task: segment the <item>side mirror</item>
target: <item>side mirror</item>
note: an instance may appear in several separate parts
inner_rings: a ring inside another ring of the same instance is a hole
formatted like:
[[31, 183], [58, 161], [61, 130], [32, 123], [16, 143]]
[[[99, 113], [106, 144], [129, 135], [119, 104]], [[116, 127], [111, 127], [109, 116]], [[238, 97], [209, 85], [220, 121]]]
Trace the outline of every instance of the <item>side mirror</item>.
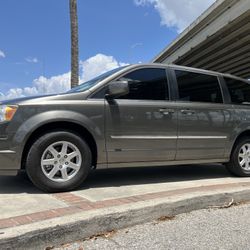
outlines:
[[115, 82], [111, 82], [108, 86], [108, 93], [106, 94], [106, 98], [113, 98], [128, 94], [129, 92], [129, 85], [128, 81], [113, 81]]

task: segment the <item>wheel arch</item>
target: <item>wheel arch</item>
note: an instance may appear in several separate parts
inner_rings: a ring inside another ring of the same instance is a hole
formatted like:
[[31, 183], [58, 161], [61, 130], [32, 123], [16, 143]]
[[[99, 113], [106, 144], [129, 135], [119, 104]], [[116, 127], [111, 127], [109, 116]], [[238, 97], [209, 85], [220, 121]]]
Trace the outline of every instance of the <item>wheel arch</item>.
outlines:
[[238, 142], [243, 138], [248, 137], [250, 138], [250, 129], [248, 130], [242, 131], [236, 138], [234, 141], [233, 145], [231, 149], [230, 156], [231, 156]]
[[46, 133], [57, 130], [64, 130], [77, 134], [83, 139], [84, 139], [90, 148], [92, 155], [92, 166], [96, 167], [98, 154], [97, 145], [94, 136], [83, 126], [73, 122], [69, 121], [55, 121], [57, 122], [52, 122], [44, 124], [34, 130], [28, 137], [23, 149], [21, 161], [21, 169], [25, 169], [25, 163], [27, 155], [32, 144], [36, 139], [40, 137]]

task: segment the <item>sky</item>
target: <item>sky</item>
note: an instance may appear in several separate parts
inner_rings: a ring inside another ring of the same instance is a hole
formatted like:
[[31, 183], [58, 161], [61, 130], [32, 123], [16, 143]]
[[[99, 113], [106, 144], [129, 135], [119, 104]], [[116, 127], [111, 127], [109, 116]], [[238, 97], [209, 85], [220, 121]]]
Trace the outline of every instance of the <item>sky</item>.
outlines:
[[[189, 25], [216, 0], [92, 0], [78, 0], [80, 77], [81, 83], [101, 73], [126, 64], [149, 62], [170, 43]], [[0, 19], [0, 100], [32, 95], [64, 92], [70, 88], [70, 31], [69, 0], [1, 0], [0, 5], [1, 12]]]

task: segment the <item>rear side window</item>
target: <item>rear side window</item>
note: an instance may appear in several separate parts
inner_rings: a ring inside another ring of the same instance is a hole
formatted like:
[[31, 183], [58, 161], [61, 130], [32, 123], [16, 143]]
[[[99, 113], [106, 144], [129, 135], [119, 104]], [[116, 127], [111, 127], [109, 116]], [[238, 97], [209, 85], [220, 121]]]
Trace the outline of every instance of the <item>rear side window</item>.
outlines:
[[248, 84], [245, 82], [231, 78], [227, 77], [224, 78], [228, 88], [231, 98], [232, 103], [239, 104], [241, 104], [245, 102], [250, 102], [250, 84]]
[[209, 75], [191, 72], [186, 71], [176, 70], [176, 76], [178, 85], [179, 93], [179, 100], [183, 101], [198, 102], [223, 103], [223, 100], [219, 82], [218, 81], [218, 77]]
[[129, 93], [116, 99], [121, 99], [144, 100], [169, 100], [168, 84], [166, 74], [166, 70], [159, 68], [146, 68], [142, 69], [139, 69], [129, 73], [118, 80], [125, 80], [129, 81]]

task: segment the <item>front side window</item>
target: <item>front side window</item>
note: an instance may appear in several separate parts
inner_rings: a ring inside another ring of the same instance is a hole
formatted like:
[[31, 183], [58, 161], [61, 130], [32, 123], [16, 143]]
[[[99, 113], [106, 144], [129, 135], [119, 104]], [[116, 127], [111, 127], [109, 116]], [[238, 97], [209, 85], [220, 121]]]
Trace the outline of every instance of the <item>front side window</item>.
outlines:
[[129, 82], [129, 93], [123, 96], [116, 99], [122, 99], [145, 100], [169, 100], [168, 84], [167, 80], [166, 71], [165, 69], [157, 68], [147, 68], [143, 69], [139, 69], [129, 73], [118, 80], [125, 80]]
[[198, 73], [190, 72], [186, 71], [176, 70], [176, 76], [178, 85], [179, 93], [179, 100], [183, 101], [194, 102], [203, 102], [218, 103], [222, 103], [223, 101], [220, 85], [216, 76], [214, 76]]
[[230, 94], [232, 103], [239, 104], [250, 103], [250, 84], [248, 84], [245, 82], [231, 78], [227, 77], [224, 78]]

